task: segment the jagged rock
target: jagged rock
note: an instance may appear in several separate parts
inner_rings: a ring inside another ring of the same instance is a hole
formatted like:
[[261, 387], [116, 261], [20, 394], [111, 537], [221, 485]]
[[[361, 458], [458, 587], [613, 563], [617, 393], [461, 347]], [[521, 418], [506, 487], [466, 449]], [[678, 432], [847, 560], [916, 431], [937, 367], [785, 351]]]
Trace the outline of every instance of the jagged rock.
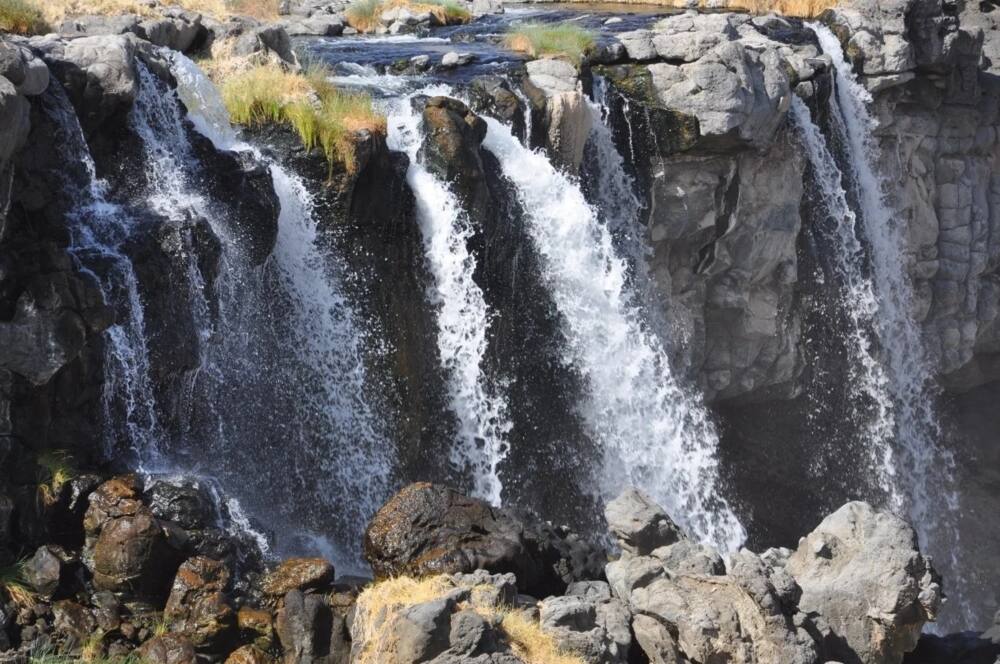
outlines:
[[496, 118], [511, 126], [515, 135], [524, 137], [525, 127], [524, 111], [521, 101], [504, 78], [499, 76], [479, 76], [470, 82], [471, 110], [478, 113], [483, 113]]
[[607, 503], [604, 511], [610, 533], [616, 538], [620, 547], [625, 551], [640, 555], [647, 555], [655, 549], [676, 543], [683, 535], [663, 509], [658, 506], [645, 494], [633, 488], [623, 492], [615, 499]]
[[306, 18], [283, 21], [282, 25], [289, 36], [338, 36], [342, 34], [344, 29], [344, 20], [340, 15], [322, 14]]
[[230, 580], [230, 572], [223, 563], [204, 557], [195, 557], [184, 562], [177, 571], [164, 611], [164, 617], [176, 631], [186, 635], [197, 650], [212, 653], [224, 652], [235, 636], [236, 615], [226, 594]]
[[54, 75], [65, 88], [76, 110], [84, 131], [89, 135], [107, 122], [122, 122], [134, 103], [138, 90], [138, 84], [135, 60], [136, 50], [134, 37], [113, 35], [84, 37], [66, 42], [47, 37], [33, 38], [30, 42], [33, 49], [40, 53]]
[[206, 489], [197, 482], [188, 480], [179, 481], [163, 479], [152, 480], [145, 489], [144, 495], [150, 509], [157, 518], [174, 522], [183, 529], [190, 530], [202, 529], [214, 524], [216, 517], [212, 498]]
[[274, 54], [280, 62], [293, 66], [298, 66], [298, 61], [291, 47], [291, 42], [288, 34], [281, 26], [268, 26], [266, 27], [257, 27], [247, 30], [237, 38], [232, 47], [233, 54], [239, 56], [251, 56], [257, 54], [262, 54], [266, 57], [270, 54]]
[[71, 600], [61, 600], [53, 603], [52, 610], [54, 619], [53, 628], [65, 638], [70, 639], [73, 645], [72, 650], [77, 650], [92, 636], [97, 629], [97, 622], [91, 610]]
[[22, 46], [0, 41], [0, 75], [13, 83], [18, 93], [27, 96], [36, 96], [44, 93], [48, 86], [50, 78], [49, 70], [45, 63], [28, 49]]
[[88, 540], [88, 548], [91, 548], [101, 530], [106, 523], [116, 518], [135, 515], [142, 509], [143, 505], [140, 495], [138, 478], [134, 475], [125, 475], [110, 479], [96, 488], [88, 497], [89, 506], [84, 516], [84, 530]]
[[767, 48], [760, 52], [752, 51], [735, 41], [725, 41], [714, 47], [694, 62], [679, 65], [657, 62], [648, 66], [657, 97], [665, 107], [697, 117], [701, 139], [721, 146], [747, 144], [762, 148], [770, 145], [775, 132], [783, 121], [790, 102], [790, 87], [783, 60], [775, 49]]
[[568, 595], [560, 597], [549, 597], [539, 604], [541, 629], [554, 637], [561, 648], [579, 655], [587, 664], [624, 664], [628, 662], [632, 637], [630, 627], [630, 612], [620, 600], [613, 598], [597, 598], [578, 595]]
[[276, 617], [275, 629], [284, 653], [284, 664], [309, 664], [329, 661], [342, 662], [345, 653], [332, 649], [343, 645], [335, 634], [342, 626], [323, 596], [311, 594], [305, 595], [300, 590], [291, 590], [284, 598], [283, 604]]
[[649, 555], [660, 560], [665, 568], [672, 573], [681, 573], [709, 575], [720, 575], [725, 574], [725, 565], [720, 555], [712, 548], [687, 539], [683, 539], [673, 544], [655, 549]]
[[642, 29], [633, 31], [623, 32], [616, 35], [617, 39], [621, 42], [630, 60], [637, 62], [644, 62], [653, 60], [657, 58], [657, 53], [652, 41], [653, 34], [651, 30]]
[[936, 617], [943, 598], [935, 571], [917, 548], [915, 532], [904, 521], [888, 512], [878, 512], [866, 503], [852, 501], [823, 520], [817, 528], [800, 542], [798, 549], [788, 558], [786, 568], [801, 588], [800, 611], [821, 614], [827, 628], [823, 636], [827, 657], [872, 664], [901, 662], [905, 653], [915, 648], [925, 622]]
[[550, 156], [555, 162], [573, 172], [578, 171], [583, 158], [584, 150], [592, 127], [593, 119], [579, 80], [576, 68], [569, 62], [559, 59], [543, 58], [526, 63], [529, 82], [545, 94], [545, 115], [546, 141]]
[[423, 111], [423, 130], [426, 138], [420, 150], [420, 157], [428, 170], [450, 183], [474, 218], [481, 218], [489, 204], [490, 196], [480, 152], [480, 146], [486, 135], [486, 123], [462, 102], [446, 97], [435, 97], [428, 100]]
[[293, 590], [305, 590], [324, 587], [333, 581], [335, 572], [332, 564], [321, 558], [292, 558], [284, 561], [274, 570], [265, 577], [262, 583], [262, 589], [265, 594], [277, 596], [284, 595]]
[[168, 633], [151, 639], [147, 641], [135, 651], [137, 656], [143, 661], [152, 664], [196, 664], [197, 660], [194, 647], [188, 638], [184, 635]]
[[43, 546], [38, 548], [32, 556], [26, 561], [22, 571], [25, 580], [41, 597], [49, 599], [53, 597], [59, 586], [63, 568], [63, 563], [60, 552], [49, 546]]
[[373, 518], [365, 533], [364, 553], [378, 578], [405, 574], [422, 576], [427, 574], [469, 572], [480, 569], [498, 573], [511, 572], [517, 576], [519, 588], [538, 597], [561, 592], [569, 582], [594, 577], [593, 562], [600, 557], [594, 550], [567, 533], [547, 530], [539, 524], [523, 522], [512, 513], [444, 487], [417, 482], [406, 487], [393, 497]]

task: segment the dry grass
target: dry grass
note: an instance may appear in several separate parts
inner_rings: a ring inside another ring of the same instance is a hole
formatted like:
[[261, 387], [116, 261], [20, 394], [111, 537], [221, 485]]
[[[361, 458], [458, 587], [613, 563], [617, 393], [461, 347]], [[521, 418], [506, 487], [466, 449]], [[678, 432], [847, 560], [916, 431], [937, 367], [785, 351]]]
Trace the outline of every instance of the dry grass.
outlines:
[[288, 125], [297, 132], [307, 150], [320, 149], [330, 165], [340, 164], [349, 172], [354, 172], [357, 168], [355, 149], [357, 132], [366, 131], [385, 135], [387, 120], [374, 109], [371, 99], [367, 95], [339, 90], [327, 82], [327, 71], [316, 69], [303, 73], [287, 71], [273, 65], [263, 65], [216, 80], [221, 83], [221, 93], [233, 122], [250, 126], [258, 126], [275, 123]]
[[471, 15], [467, 8], [457, 0], [354, 0], [345, 11], [345, 18], [348, 24], [360, 32], [373, 32], [380, 24], [380, 17], [383, 12], [399, 7], [404, 7], [414, 14], [431, 13], [442, 24], [451, 25], [465, 23], [471, 20]]
[[61, 450], [53, 450], [41, 454], [37, 459], [37, 464], [41, 471], [38, 487], [39, 494], [43, 502], [47, 505], [53, 505], [58, 499], [64, 485], [77, 475], [76, 467], [68, 452]]
[[546, 24], [538, 23], [527, 23], [514, 27], [508, 34], [504, 43], [513, 50], [525, 53], [532, 57], [553, 56], [565, 57], [578, 65], [585, 56], [595, 46], [595, 37], [593, 33], [575, 24], [569, 23]]
[[[420, 579], [397, 577], [376, 583], [366, 588], [358, 598], [353, 628], [356, 642], [364, 642], [364, 649], [354, 661], [358, 664], [384, 664], [393, 661], [391, 637], [394, 617], [401, 608], [442, 598], [456, 588], [446, 576], [433, 576]], [[526, 612], [496, 605], [491, 602], [496, 593], [491, 586], [472, 587], [470, 602], [458, 605], [460, 609], [470, 608], [500, 627], [515, 654], [528, 664], [584, 664], [582, 659], [560, 649], [553, 637], [542, 632], [539, 624]]]
[[25, 561], [22, 561], [0, 568], [0, 594], [5, 595], [12, 604], [19, 608], [25, 608], [33, 606], [37, 600], [35, 593], [30, 589], [25, 580], [23, 572]]
[[0, 31], [10, 33], [22, 35], [32, 35], [46, 33], [49, 29], [45, 14], [37, 4], [29, 0], [0, 0]]
[[[826, 0], [699, 0], [697, 6], [702, 9], [744, 11], [754, 14], [762, 14], [774, 13], [790, 17], [805, 18], [815, 18], [828, 9], [835, 7], [840, 3]], [[690, 8], [689, 0], [582, 0], [582, 2], [607, 2], [621, 4], [632, 4], [655, 5], [683, 9]]]
[[[68, 17], [84, 15], [112, 15], [133, 14], [146, 17], [159, 15], [157, 10], [138, 0], [0, 0], [0, 8], [5, 4], [35, 4], [46, 22], [56, 26]], [[235, 15], [245, 15], [265, 20], [277, 18], [278, 0], [171, 0], [170, 4], [219, 19]]]

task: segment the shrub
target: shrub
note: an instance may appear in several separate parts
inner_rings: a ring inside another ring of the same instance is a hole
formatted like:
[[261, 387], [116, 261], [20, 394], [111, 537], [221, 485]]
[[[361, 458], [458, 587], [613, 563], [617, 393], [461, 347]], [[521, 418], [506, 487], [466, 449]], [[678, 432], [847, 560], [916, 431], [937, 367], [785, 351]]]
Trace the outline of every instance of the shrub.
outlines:
[[39, 494], [45, 504], [51, 505], [56, 502], [63, 486], [77, 475], [71, 456], [65, 451], [59, 449], [42, 453], [37, 459], [37, 464], [41, 471], [38, 487]]
[[585, 55], [595, 46], [595, 38], [593, 33], [577, 25], [569, 23], [548, 24], [526, 23], [512, 29], [507, 35], [506, 42], [509, 48], [526, 53], [532, 57], [547, 56], [563, 56], [577, 64], [581, 62]]
[[22, 35], [31, 35], [44, 33], [49, 29], [42, 11], [38, 6], [29, 0], [0, 0], [0, 31]]
[[266, 65], [254, 68], [227, 78], [222, 83], [222, 95], [233, 122], [252, 126], [273, 123], [286, 124], [296, 131], [307, 150], [320, 148], [331, 167], [339, 163], [350, 173], [356, 169], [354, 133], [363, 130], [384, 134], [386, 130], [386, 119], [374, 109], [370, 96], [363, 94], [343, 91], [330, 84], [326, 70], [312, 69], [304, 74], [285, 71], [277, 67]]

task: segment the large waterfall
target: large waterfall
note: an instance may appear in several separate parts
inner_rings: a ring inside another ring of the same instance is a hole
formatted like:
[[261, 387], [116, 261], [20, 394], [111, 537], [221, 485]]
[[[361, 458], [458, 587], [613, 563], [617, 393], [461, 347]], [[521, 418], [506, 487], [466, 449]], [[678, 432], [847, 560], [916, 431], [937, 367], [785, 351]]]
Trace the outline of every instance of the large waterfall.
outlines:
[[505, 176], [514, 184], [529, 225], [531, 237], [542, 257], [544, 275], [563, 320], [569, 359], [577, 365], [588, 384], [584, 417], [605, 452], [601, 474], [605, 494], [612, 494], [627, 482], [643, 488], [664, 504], [691, 532], [729, 552], [736, 549], [746, 536], [743, 528], [719, 494], [716, 449], [718, 437], [705, 409], [683, 390], [672, 373], [668, 359], [658, 338], [648, 329], [627, 285], [627, 264], [616, 252], [609, 228], [585, 198], [577, 183], [554, 166], [543, 153], [530, 151], [516, 139], [509, 128], [493, 119], [486, 119], [489, 129], [484, 146], [498, 158]]

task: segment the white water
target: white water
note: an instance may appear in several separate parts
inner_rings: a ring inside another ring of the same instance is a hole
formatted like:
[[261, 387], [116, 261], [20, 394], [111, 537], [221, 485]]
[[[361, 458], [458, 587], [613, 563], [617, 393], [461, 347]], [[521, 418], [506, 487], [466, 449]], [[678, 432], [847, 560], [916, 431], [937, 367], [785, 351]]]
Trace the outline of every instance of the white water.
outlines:
[[[178, 105], [163, 97], [150, 74], [144, 71], [132, 123], [146, 145], [147, 166], [157, 187], [149, 201], [160, 213], [177, 218], [193, 213], [208, 219], [224, 247], [218, 286], [219, 308], [218, 334], [213, 335], [212, 324], [197, 311], [205, 308], [202, 283], [189, 294], [204, 344], [199, 372], [210, 387], [233, 395], [234, 381], [250, 383], [245, 388], [270, 390], [295, 403], [297, 413], [230, 412], [232, 405], [207, 404], [213, 423], [199, 431], [212, 439], [191, 443], [215, 446], [219, 478], [233, 496], [243, 496], [264, 512], [275, 510], [273, 527], [287, 540], [320, 541], [303, 523], [288, 523], [280, 510], [299, 504], [308, 483], [312, 502], [335, 514], [340, 526], [359, 537], [364, 525], [391, 492], [393, 468], [390, 446], [381, 428], [386, 414], [372, 412], [362, 347], [364, 337], [343, 294], [330, 257], [321, 247], [312, 196], [301, 179], [237, 139], [218, 91], [191, 60], [174, 53], [172, 70], [178, 83], [177, 94], [189, 110], [188, 118], [218, 149], [247, 151], [268, 164], [280, 208], [274, 252], [262, 268], [251, 267], [232, 238], [225, 214], [198, 187], [197, 171]], [[246, 482], [246, 465], [284, 463], [288, 468], [267, 468], [280, 476], [284, 486], [256, 486]], [[247, 415], [281, 431], [283, 450], [268, 451], [265, 431], [254, 431], [261, 440], [245, 439], [254, 428]], [[290, 356], [286, 361], [263, 356], [275, 342]], [[279, 314], [267, 311], [276, 294]], [[307, 513], [300, 516], [308, 522], [314, 515]], [[190, 403], [193, 412], [202, 404]], [[349, 565], [357, 561], [338, 559]], [[244, 220], [229, 219], [231, 225]]]
[[812, 120], [809, 109], [801, 98], [793, 95], [791, 110], [799, 129], [826, 214], [833, 223], [830, 246], [834, 249], [833, 260], [843, 289], [841, 300], [850, 322], [850, 328], [845, 330], [850, 361], [848, 389], [856, 420], [860, 425], [866, 448], [870, 454], [870, 466], [879, 486], [885, 490], [894, 509], [900, 512], [904, 506], [904, 497], [897, 472], [894, 448], [895, 428], [895, 415], [888, 377], [878, 355], [878, 349], [870, 335], [876, 324], [879, 308], [873, 283], [867, 272], [867, 261], [864, 250], [857, 236], [857, 220], [849, 205], [841, 173], [822, 133]]
[[886, 198], [887, 185], [879, 169], [879, 148], [873, 132], [876, 124], [868, 109], [872, 97], [856, 78], [850, 63], [846, 61], [840, 42], [828, 27], [810, 23], [824, 52], [832, 58], [835, 70], [835, 98], [832, 104], [833, 128], [841, 134], [848, 153], [863, 223], [864, 237], [870, 250], [878, 307], [877, 330], [892, 397], [895, 420], [897, 476], [905, 487], [906, 511], [923, 544], [934, 553], [941, 551], [950, 564], [949, 577], [957, 588], [958, 601], [967, 625], [971, 623], [970, 609], [963, 599], [962, 587], [965, 583], [958, 558], [960, 550], [957, 528], [959, 502], [954, 475], [955, 465], [951, 452], [938, 443], [942, 435], [935, 406], [936, 391], [932, 379], [932, 371], [913, 310], [914, 295], [907, 269], [904, 230], [900, 224], [901, 219]]
[[120, 451], [122, 442], [135, 454], [141, 471], [144, 464], [154, 463], [160, 431], [149, 373], [149, 363], [144, 316], [135, 273], [131, 262], [121, 248], [137, 222], [128, 212], [107, 198], [107, 184], [98, 178], [96, 168], [75, 112], [61, 87], [53, 85], [48, 96], [54, 103], [51, 112], [61, 131], [66, 132], [60, 143], [68, 164], [83, 164], [85, 182], [75, 186], [67, 176], [75, 205], [70, 214], [71, 252], [100, 281], [106, 302], [115, 310], [116, 321], [106, 332], [102, 402], [105, 427], [104, 453], [109, 457]]
[[[437, 344], [442, 365], [447, 374], [450, 400], [460, 426], [457, 444], [452, 447], [451, 461], [472, 475], [474, 494], [498, 506], [502, 499], [502, 483], [498, 468], [510, 449], [507, 438], [512, 426], [508, 418], [508, 408], [502, 385], [491, 385], [484, 371], [488, 332], [492, 318], [482, 291], [473, 279], [477, 261], [467, 247], [473, 232], [468, 216], [449, 187], [426, 169], [419, 161], [418, 154], [421, 145], [420, 114], [413, 109], [408, 96], [395, 101], [389, 120], [389, 144], [392, 149], [407, 153], [410, 159], [407, 180], [416, 199], [418, 220], [422, 233], [427, 263], [434, 278], [430, 299], [437, 313]], [[447, 94], [450, 90], [422, 90], [421, 94]]]
[[615, 251], [610, 231], [596, 210], [588, 204], [576, 182], [555, 168], [544, 155], [524, 148], [504, 125], [487, 118], [489, 130], [484, 144], [498, 159], [505, 175], [515, 186], [528, 223], [529, 232], [542, 260], [544, 276], [563, 321], [568, 354], [589, 385], [583, 413], [588, 425], [605, 452], [602, 492], [608, 497], [630, 483], [648, 492], [688, 531], [725, 552], [735, 551], [745, 539], [745, 531], [720, 494], [717, 453], [718, 436], [704, 409], [679, 387], [659, 339], [647, 327], [627, 286], [627, 264]]

